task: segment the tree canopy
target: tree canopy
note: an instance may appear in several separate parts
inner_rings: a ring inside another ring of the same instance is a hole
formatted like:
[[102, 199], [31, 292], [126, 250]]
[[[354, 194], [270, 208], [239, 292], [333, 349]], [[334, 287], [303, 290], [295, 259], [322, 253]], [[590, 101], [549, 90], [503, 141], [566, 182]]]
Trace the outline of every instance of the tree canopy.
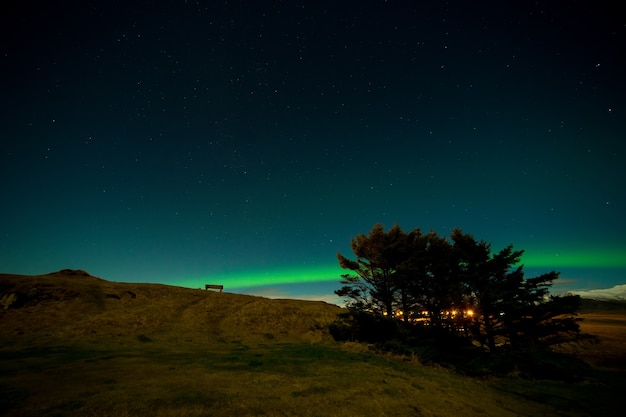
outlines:
[[500, 346], [521, 346], [556, 343], [578, 333], [578, 325], [574, 316], [581, 302], [577, 296], [557, 296], [549, 294], [549, 289], [560, 275], [555, 270], [533, 278], [524, 278], [523, 266], [519, 264], [523, 251], [514, 249], [512, 244], [494, 253], [488, 242], [478, 240], [459, 229], [454, 229], [448, 239], [433, 232], [423, 233], [419, 228], [406, 232], [396, 225], [385, 231], [383, 225], [377, 223], [367, 235], [361, 234], [352, 239], [351, 248], [357, 259], [352, 260], [338, 253], [339, 266], [351, 272], [342, 275], [342, 288], [334, 292], [345, 299], [347, 307], [354, 311], [400, 320], [406, 324], [432, 329], [466, 338], [493, 351]]

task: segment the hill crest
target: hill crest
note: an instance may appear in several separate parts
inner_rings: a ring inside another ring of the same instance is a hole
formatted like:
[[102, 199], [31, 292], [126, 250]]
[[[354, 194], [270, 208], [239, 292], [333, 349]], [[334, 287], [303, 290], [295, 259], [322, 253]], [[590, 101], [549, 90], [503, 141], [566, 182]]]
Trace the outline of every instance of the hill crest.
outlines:
[[98, 343], [103, 340], [112, 340], [124, 344], [157, 340], [164, 343], [182, 344], [191, 343], [212, 343], [231, 340], [303, 340], [312, 341], [330, 338], [323, 326], [335, 318], [341, 307], [318, 301], [271, 299], [248, 295], [216, 292], [157, 284], [121, 283], [94, 277], [82, 270], [63, 270], [51, 274], [31, 276], [0, 274], [0, 347], [37, 345], [43, 342], [54, 344], [81, 343]]

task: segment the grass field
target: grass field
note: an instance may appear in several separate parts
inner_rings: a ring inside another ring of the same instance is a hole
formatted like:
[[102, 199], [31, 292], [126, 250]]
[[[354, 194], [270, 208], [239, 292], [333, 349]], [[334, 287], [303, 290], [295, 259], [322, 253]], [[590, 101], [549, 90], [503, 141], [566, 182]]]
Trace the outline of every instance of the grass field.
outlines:
[[586, 331], [598, 334], [603, 341], [598, 344], [579, 344], [568, 349], [599, 367], [586, 379], [577, 383], [515, 378], [469, 378], [448, 369], [421, 365], [418, 359], [373, 354], [366, 346], [354, 343], [340, 344], [331, 340], [323, 328], [339, 309], [328, 304], [288, 300], [276, 300], [163, 286], [112, 283], [94, 278], [65, 276], [19, 277], [0, 275], [0, 293], [32, 294], [35, 287], [39, 293], [37, 302], [28, 299], [18, 308], [9, 308], [0, 314], [0, 415], [7, 416], [495, 416], [622, 416], [625, 379], [623, 364], [626, 318], [624, 312], [592, 313], [583, 324]]
[[626, 310], [611, 310], [609, 311], [600, 311], [580, 314], [580, 317], [584, 319], [581, 323], [581, 329], [586, 333], [594, 335], [598, 337], [599, 343], [584, 343], [574, 347], [571, 352], [585, 361], [598, 367], [620, 370], [626, 373]]

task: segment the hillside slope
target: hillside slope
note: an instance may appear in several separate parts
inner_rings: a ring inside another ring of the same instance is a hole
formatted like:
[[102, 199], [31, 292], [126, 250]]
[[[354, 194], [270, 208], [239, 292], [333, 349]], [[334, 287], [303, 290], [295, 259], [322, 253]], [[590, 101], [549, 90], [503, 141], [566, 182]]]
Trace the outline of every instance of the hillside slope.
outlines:
[[212, 343], [224, 340], [278, 339], [283, 340], [314, 340], [325, 337], [325, 332], [316, 329], [334, 319], [340, 308], [323, 302], [310, 302], [298, 300], [277, 300], [238, 294], [223, 293], [155, 284], [116, 283], [94, 277], [83, 271], [65, 270], [56, 273], [34, 276], [0, 274], [0, 347], [12, 345], [21, 346], [77, 342], [98, 343], [102, 342], [123, 344], [154, 340], [164, 343]]
[[[322, 324], [335, 319], [341, 308], [326, 303], [295, 300], [280, 300], [151, 284], [132, 284], [109, 282], [80, 271], [66, 270], [42, 276], [0, 275], [0, 414], [9, 417], [40, 415], [75, 417], [132, 416], [178, 417], [319, 416], [383, 416], [533, 417], [539, 415], [546, 417], [622, 416], [623, 375], [612, 371], [598, 371], [592, 378], [579, 383], [527, 380], [519, 378], [469, 378], [443, 368], [420, 365], [419, 358], [374, 354], [362, 344], [332, 342]], [[605, 333], [615, 336], [622, 326]], [[329, 343], [309, 343], [327, 339]]]

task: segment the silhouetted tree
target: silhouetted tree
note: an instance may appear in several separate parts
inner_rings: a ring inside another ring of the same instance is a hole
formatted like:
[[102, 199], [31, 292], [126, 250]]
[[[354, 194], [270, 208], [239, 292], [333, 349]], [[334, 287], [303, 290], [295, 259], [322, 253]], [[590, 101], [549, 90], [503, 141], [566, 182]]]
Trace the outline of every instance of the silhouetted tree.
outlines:
[[459, 229], [455, 229], [451, 237], [454, 242], [454, 246], [459, 256], [459, 273], [466, 295], [473, 306], [474, 318], [471, 325], [474, 335], [481, 343], [486, 343], [490, 350], [494, 350], [496, 346], [496, 336], [503, 334], [505, 321], [513, 315], [518, 303], [518, 297], [523, 297], [524, 284], [522, 267], [514, 267], [519, 261], [523, 251], [514, 251], [511, 244], [494, 255], [491, 255], [491, 246], [483, 241], [477, 242], [471, 235], [465, 234]]
[[482, 241], [477, 243], [471, 235], [464, 234], [459, 230], [455, 230], [452, 235], [455, 247], [459, 251], [461, 278], [468, 296], [475, 308], [475, 317], [470, 327], [474, 332], [474, 336], [492, 350], [496, 349], [497, 341], [519, 347], [535, 343], [544, 343], [549, 340], [563, 339], [578, 333], [579, 329], [573, 316], [579, 308], [578, 298], [573, 296], [565, 297], [549, 296], [549, 288], [558, 277], [558, 273], [554, 271], [534, 278], [524, 278], [523, 266], [517, 266], [524, 251], [515, 251], [511, 244], [492, 256], [490, 245]]
[[426, 260], [425, 258], [426, 279], [421, 282], [416, 296], [421, 299], [421, 309], [427, 312], [430, 321], [430, 325], [436, 328], [443, 328], [448, 326], [451, 312], [458, 303], [459, 297], [458, 275], [456, 269], [455, 254], [448, 240], [432, 232], [427, 235]]
[[510, 344], [514, 346], [524, 346], [532, 344], [548, 344], [559, 343], [571, 339], [579, 334], [579, 326], [574, 315], [580, 308], [580, 296], [554, 296], [549, 294], [549, 288], [559, 276], [558, 272], [553, 271], [534, 278], [524, 279], [523, 284], [523, 289], [519, 292], [519, 296], [515, 299], [510, 313], [505, 317], [505, 326]]
[[491, 245], [455, 228], [448, 240], [432, 232], [424, 235], [418, 228], [406, 234], [397, 224], [386, 232], [381, 224], [376, 224], [367, 235], [357, 235], [351, 242], [351, 248], [357, 259], [353, 261], [337, 253], [340, 266], [355, 273], [342, 275], [342, 288], [335, 293], [347, 298], [347, 306], [356, 311], [384, 315], [391, 319], [401, 316], [406, 323], [418, 323], [412, 319], [427, 314], [427, 327], [442, 330], [455, 337], [461, 334], [478, 341], [493, 351], [501, 344], [520, 346], [538, 343], [556, 343], [578, 333], [578, 325], [574, 316], [580, 304], [579, 298], [572, 296], [562, 297], [550, 296], [548, 289], [558, 277], [558, 273], [553, 272], [529, 279], [524, 278], [523, 266], [517, 266], [524, 251], [516, 251], [511, 244], [493, 255]]
[[407, 322], [419, 315], [415, 312], [423, 311], [424, 289], [429, 287], [428, 283], [429, 279], [427, 262], [429, 257], [428, 254], [428, 248], [430, 235], [424, 235], [419, 229], [415, 229], [408, 233], [402, 245], [398, 246], [398, 249], [403, 251], [401, 257], [402, 261], [398, 266], [396, 273], [396, 282], [398, 288], [396, 298], [396, 302], [402, 313], [403, 320]]
[[458, 279], [463, 294], [460, 309], [463, 313], [461, 326], [465, 332], [469, 333], [483, 344], [487, 342], [485, 333], [482, 328], [491, 328], [492, 325], [488, 315], [486, 320], [481, 314], [480, 305], [489, 303], [489, 298], [487, 294], [488, 280], [488, 266], [490, 259], [491, 245], [483, 241], [476, 241], [472, 235], [466, 234], [459, 228], [453, 230], [451, 237], [456, 255]]
[[367, 235], [357, 235], [351, 242], [352, 251], [357, 257], [356, 261], [351, 260], [338, 253], [337, 257], [341, 267], [353, 271], [356, 275], [344, 274], [341, 282], [344, 286], [335, 292], [338, 296], [347, 297], [349, 306], [360, 310], [384, 313], [390, 317], [394, 317], [394, 307], [399, 284], [403, 280], [399, 277], [404, 271], [399, 273], [407, 255], [406, 246], [408, 242], [408, 235], [396, 224], [385, 233], [383, 225], [377, 223]]

